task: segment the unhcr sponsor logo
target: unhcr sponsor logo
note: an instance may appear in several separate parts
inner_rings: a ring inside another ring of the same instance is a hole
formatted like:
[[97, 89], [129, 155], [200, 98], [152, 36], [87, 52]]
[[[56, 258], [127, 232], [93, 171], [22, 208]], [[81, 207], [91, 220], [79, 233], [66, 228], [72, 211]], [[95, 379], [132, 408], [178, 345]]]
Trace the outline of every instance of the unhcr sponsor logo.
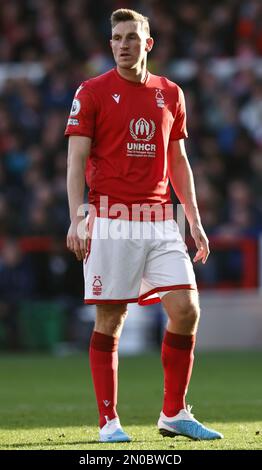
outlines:
[[146, 151], [146, 152], [150, 151], [151, 152], [155, 152], [156, 150], [156, 146], [155, 144], [135, 143], [129, 143], [131, 142], [127, 143], [127, 150]]

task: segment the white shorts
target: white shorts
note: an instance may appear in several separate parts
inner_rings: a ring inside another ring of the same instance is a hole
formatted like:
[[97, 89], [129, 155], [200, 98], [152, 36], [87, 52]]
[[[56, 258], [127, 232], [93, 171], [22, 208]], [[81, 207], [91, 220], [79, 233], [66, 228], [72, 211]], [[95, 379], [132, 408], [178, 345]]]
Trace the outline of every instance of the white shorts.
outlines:
[[183, 289], [196, 289], [196, 282], [192, 264], [188, 254], [186, 246], [181, 236], [175, 221], [171, 220], [152, 222], [146, 222], [101, 218], [95, 217], [88, 252], [84, 264], [85, 292], [85, 303], [91, 304], [124, 303], [137, 302], [141, 305], [158, 302], [164, 293], [172, 290]]

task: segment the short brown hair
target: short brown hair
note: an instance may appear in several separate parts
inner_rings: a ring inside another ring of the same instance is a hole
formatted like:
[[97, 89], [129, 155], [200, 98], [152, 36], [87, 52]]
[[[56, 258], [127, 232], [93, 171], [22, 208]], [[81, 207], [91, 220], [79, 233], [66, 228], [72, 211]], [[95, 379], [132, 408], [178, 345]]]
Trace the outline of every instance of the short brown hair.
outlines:
[[141, 23], [144, 30], [150, 35], [149, 19], [141, 14], [135, 11], [136, 10], [126, 9], [118, 9], [114, 11], [113, 12], [111, 16], [111, 23], [112, 29], [120, 22], [130, 21], [134, 21], [139, 22]]

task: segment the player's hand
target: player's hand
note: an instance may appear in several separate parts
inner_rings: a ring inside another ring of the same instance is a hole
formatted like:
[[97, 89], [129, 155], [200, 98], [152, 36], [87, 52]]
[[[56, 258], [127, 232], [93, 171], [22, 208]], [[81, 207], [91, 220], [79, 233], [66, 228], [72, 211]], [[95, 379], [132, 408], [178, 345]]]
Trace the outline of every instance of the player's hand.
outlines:
[[195, 262], [202, 260], [202, 263], [205, 264], [209, 255], [210, 252], [209, 247], [209, 242], [204, 230], [201, 224], [197, 223], [198, 224], [192, 224], [191, 229], [191, 234], [195, 242], [198, 251], [197, 252], [193, 260]]
[[86, 222], [84, 217], [77, 217], [73, 219], [70, 225], [67, 236], [67, 248], [74, 253], [75, 253], [77, 260], [81, 261], [85, 259], [88, 249], [88, 236], [86, 232], [83, 228]]

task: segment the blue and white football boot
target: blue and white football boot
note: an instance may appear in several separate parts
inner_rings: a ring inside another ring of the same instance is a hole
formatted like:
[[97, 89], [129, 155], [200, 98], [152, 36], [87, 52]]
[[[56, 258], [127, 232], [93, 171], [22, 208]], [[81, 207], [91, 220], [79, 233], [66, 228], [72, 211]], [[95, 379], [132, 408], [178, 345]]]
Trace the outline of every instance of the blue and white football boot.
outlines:
[[157, 424], [160, 434], [164, 437], [174, 437], [180, 435], [185, 436], [194, 440], [206, 440], [223, 439], [224, 435], [212, 429], [206, 427], [194, 418], [193, 414], [191, 412], [192, 407], [188, 406], [187, 405], [187, 409], [182, 409], [176, 416], [172, 417], [166, 417], [162, 411], [161, 411], [159, 420]]
[[119, 442], [130, 442], [131, 438], [124, 432], [122, 428], [118, 417], [111, 420], [109, 420], [107, 416], [105, 417], [107, 421], [105, 425], [99, 430], [100, 437], [99, 441], [101, 442], [105, 442], [109, 443], [110, 442], [114, 443]]

